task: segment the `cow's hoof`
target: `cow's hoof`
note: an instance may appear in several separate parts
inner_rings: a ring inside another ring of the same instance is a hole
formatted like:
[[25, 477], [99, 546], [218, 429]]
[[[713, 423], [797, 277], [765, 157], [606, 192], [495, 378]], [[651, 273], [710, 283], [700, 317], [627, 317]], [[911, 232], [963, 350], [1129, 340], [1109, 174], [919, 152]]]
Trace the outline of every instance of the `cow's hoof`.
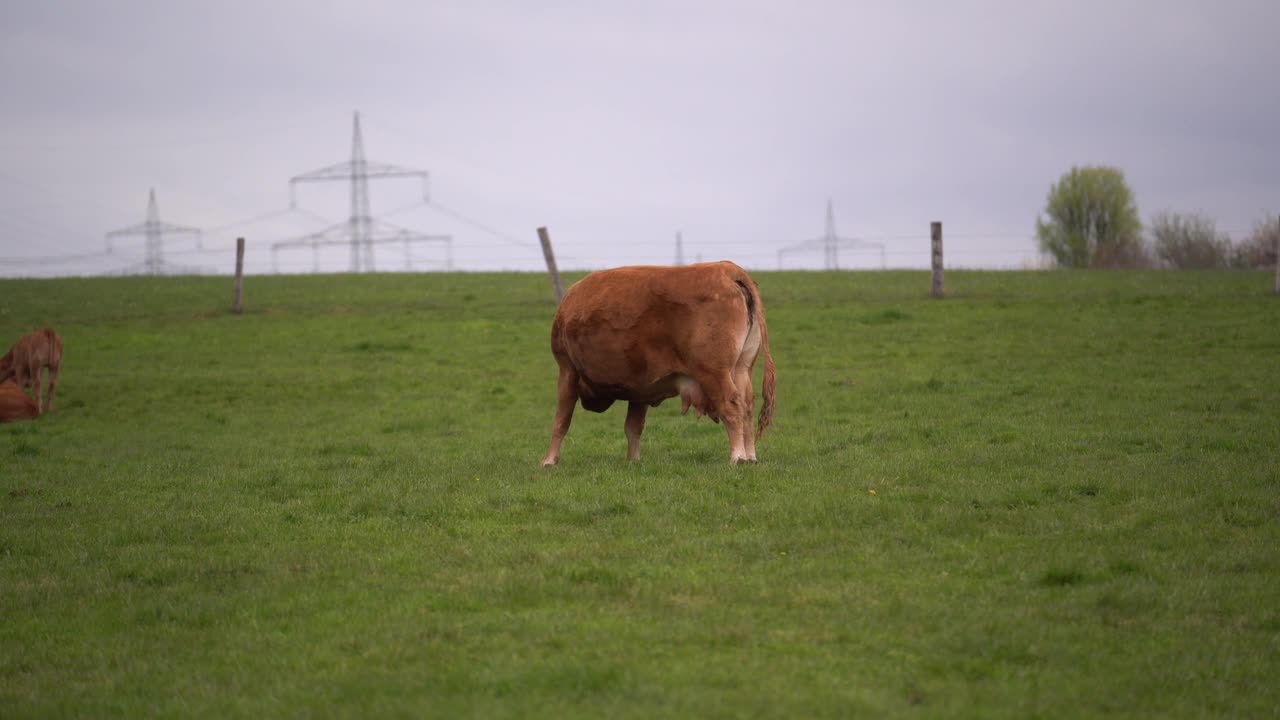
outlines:
[[542, 468], [553, 468], [558, 466], [558, 460], [544, 460], [542, 464]]

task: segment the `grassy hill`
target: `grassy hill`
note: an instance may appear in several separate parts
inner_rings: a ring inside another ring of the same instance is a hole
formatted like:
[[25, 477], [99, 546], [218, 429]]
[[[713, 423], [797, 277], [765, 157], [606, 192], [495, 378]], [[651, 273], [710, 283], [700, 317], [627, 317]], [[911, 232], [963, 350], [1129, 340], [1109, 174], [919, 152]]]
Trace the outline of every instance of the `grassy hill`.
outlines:
[[949, 272], [947, 300], [929, 300], [927, 273], [754, 273], [762, 289], [780, 381], [776, 424], [759, 444], [761, 466], [729, 467], [722, 426], [678, 415], [678, 400], [651, 411], [639, 463], [625, 464], [624, 409], [576, 414], [558, 469], [541, 470], [554, 409], [555, 367], [547, 343], [553, 304], [543, 275], [447, 274], [246, 278], [244, 316], [227, 314], [232, 283], [224, 278], [0, 280], [0, 344], [47, 324], [63, 333], [66, 354], [52, 414], [34, 422], [0, 426], [0, 717], [96, 716], [313, 717], [802, 717], [1267, 716], [1280, 700], [1280, 303], [1262, 272]]

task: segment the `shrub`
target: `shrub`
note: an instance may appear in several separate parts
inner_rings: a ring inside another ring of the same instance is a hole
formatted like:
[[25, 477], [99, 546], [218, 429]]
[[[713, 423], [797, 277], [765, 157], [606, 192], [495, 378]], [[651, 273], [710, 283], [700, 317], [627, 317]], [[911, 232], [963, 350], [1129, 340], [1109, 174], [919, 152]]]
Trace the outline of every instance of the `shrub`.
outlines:
[[1275, 267], [1277, 260], [1277, 239], [1280, 235], [1280, 218], [1272, 217], [1255, 222], [1252, 233], [1233, 248], [1231, 263], [1234, 267], [1245, 268], [1268, 268]]
[[1183, 214], [1163, 212], [1153, 217], [1150, 229], [1154, 253], [1163, 265], [1179, 269], [1201, 269], [1229, 267], [1232, 255], [1232, 246], [1229, 238], [1218, 234], [1213, 220], [1198, 214]]

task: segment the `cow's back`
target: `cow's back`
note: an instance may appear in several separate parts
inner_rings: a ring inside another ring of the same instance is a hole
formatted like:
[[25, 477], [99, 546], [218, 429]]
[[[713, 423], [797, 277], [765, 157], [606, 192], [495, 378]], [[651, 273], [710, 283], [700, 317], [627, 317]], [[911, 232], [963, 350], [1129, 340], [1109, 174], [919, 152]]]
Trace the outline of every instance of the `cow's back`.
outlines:
[[38, 366], [57, 369], [60, 364], [63, 346], [61, 337], [50, 327], [33, 331], [21, 337], [0, 360], [0, 381], [21, 370], [32, 371]]

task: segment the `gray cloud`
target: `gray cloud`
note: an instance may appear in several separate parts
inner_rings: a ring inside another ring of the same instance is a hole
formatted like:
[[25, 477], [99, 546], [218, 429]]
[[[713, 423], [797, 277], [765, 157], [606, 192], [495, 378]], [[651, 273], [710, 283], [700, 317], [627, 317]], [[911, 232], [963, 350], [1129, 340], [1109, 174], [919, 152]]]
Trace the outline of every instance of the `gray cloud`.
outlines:
[[[752, 267], [774, 267], [777, 248], [821, 233], [826, 198], [834, 201], [842, 234], [887, 239], [895, 265], [924, 265], [929, 220], [945, 221], [958, 265], [1015, 266], [1035, 258], [1031, 228], [1050, 184], [1073, 164], [1108, 163], [1125, 169], [1145, 216], [1163, 209], [1206, 211], [1226, 230], [1245, 231], [1261, 213], [1278, 211], [1280, 145], [1271, 126], [1280, 102], [1267, 81], [1280, 56], [1273, 39], [1280, 8], [1271, 2], [887, 3], [418, 3], [414, 2], [36, 3], [11, 7], [0, 35], [0, 149], [7, 161], [0, 171], [0, 257], [98, 251], [104, 231], [139, 220], [152, 185], [169, 220], [208, 228], [286, 207], [288, 177], [347, 157], [352, 110], [362, 110], [370, 158], [431, 170], [436, 200], [505, 234], [500, 237], [427, 208], [389, 218], [419, 230], [453, 234], [459, 261], [472, 267], [538, 267], [532, 228], [545, 223], [572, 262], [588, 266], [670, 261], [675, 231], [683, 231], [689, 256], [732, 257]], [[274, 239], [317, 229], [318, 220], [284, 215], [209, 238], [216, 245], [243, 231], [259, 249]], [[337, 221], [346, 213], [344, 187], [305, 189], [304, 207]], [[373, 185], [375, 212], [413, 202], [412, 184], [386, 182]], [[2, 272], [56, 272], [60, 266], [9, 265]], [[848, 262], [877, 265], [871, 255]]]

